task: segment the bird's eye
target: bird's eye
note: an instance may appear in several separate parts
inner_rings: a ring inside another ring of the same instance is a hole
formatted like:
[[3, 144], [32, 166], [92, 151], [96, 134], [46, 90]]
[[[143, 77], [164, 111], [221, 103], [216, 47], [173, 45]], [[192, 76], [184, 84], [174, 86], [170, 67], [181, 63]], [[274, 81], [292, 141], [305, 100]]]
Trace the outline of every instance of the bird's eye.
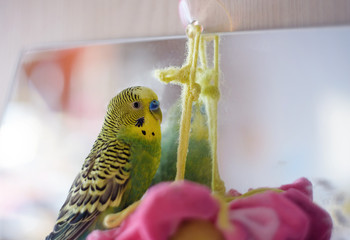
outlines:
[[160, 104], [158, 100], [153, 100], [150, 104], [149, 109], [155, 111], [153, 110], [157, 110], [159, 108]]
[[133, 105], [134, 108], [136, 109], [140, 108], [140, 103], [138, 102], [134, 102]]

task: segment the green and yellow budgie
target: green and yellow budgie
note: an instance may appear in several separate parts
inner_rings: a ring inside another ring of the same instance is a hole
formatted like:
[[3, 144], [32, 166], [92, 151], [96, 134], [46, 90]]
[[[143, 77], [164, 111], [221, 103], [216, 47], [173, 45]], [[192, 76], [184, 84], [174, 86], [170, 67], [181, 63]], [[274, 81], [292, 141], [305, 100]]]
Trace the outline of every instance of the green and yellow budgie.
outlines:
[[[212, 160], [210, 148], [210, 144], [208, 138], [209, 133], [208, 131], [207, 118], [204, 105], [201, 103], [194, 103], [192, 109], [191, 130], [186, 164], [185, 179], [196, 182], [211, 187], [212, 175]], [[162, 151], [160, 164], [152, 183], [153, 185], [163, 181], [171, 181], [175, 180], [179, 132], [181, 113], [181, 107], [180, 102], [176, 102], [168, 111], [165, 121], [165, 126], [163, 126]]]
[[160, 124], [162, 120], [162, 114], [157, 96], [151, 89], [144, 87], [131, 87], [122, 91], [110, 101], [102, 129], [82, 167], [80, 172], [75, 179], [70, 189], [69, 194], [61, 209], [54, 229], [45, 240], [63, 240], [84, 239], [89, 232], [96, 228], [103, 228], [103, 219], [107, 214], [121, 211], [141, 198], [150, 185], [159, 165], [161, 152], [161, 135]]

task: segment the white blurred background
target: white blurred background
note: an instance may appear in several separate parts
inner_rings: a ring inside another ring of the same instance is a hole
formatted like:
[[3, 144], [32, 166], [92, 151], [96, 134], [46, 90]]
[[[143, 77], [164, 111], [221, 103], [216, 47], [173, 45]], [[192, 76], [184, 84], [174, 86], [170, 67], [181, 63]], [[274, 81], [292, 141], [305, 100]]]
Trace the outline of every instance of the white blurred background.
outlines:
[[[221, 37], [221, 78], [220, 86], [222, 94], [219, 104], [219, 167], [227, 188], [234, 188], [242, 192], [254, 187], [273, 186], [289, 183], [301, 177], [308, 177], [314, 184], [315, 201], [332, 213], [335, 226], [334, 240], [349, 235], [350, 205], [350, 69], [348, 65], [350, 61], [350, 27], [335, 27], [298, 30], [281, 30], [226, 34]], [[151, 74], [154, 69], [171, 65], [180, 67], [184, 60], [185, 38], [169, 39], [139, 39], [135, 41], [116, 41], [61, 49], [57, 46], [25, 52], [21, 58], [15, 87], [0, 129], [0, 186], [6, 194], [0, 201], [1, 239], [42, 239], [51, 229], [72, 182], [100, 130], [107, 103], [119, 90], [132, 85], [145, 85], [153, 88], [159, 94], [164, 114], [179, 95], [179, 87], [159, 83]]]
[[[71, 184], [100, 129], [108, 100], [124, 87], [137, 84], [147, 85], [155, 89], [161, 99], [164, 113], [180, 92], [178, 87], [164, 86], [152, 77], [152, 69], [174, 65], [180, 66], [184, 60], [185, 39], [160, 40], [144, 39], [115, 41], [114, 38], [157, 36], [184, 34], [177, 13], [177, 1], [131, 1], [127, 4], [122, 1], [102, 1], [98, 4], [79, 1], [54, 1], [49, 4], [39, 0], [23, 1], [0, 0], [0, 23], [2, 55], [0, 59], [1, 89], [1, 106], [8, 106], [1, 119], [0, 136], [0, 187], [3, 193], [0, 199], [0, 239], [42, 239], [51, 231], [59, 209]], [[244, 32], [221, 36], [221, 100], [219, 106], [219, 152], [220, 170], [227, 187], [243, 192], [252, 187], [273, 186], [288, 183], [302, 176], [308, 177], [314, 183], [315, 201], [331, 212], [335, 225], [334, 239], [348, 239], [350, 224], [350, 78], [350, 27], [342, 27]], [[261, 29], [259, 23], [254, 27], [242, 24], [240, 29]], [[111, 39], [107, 41], [91, 42], [87, 45], [86, 40]]]

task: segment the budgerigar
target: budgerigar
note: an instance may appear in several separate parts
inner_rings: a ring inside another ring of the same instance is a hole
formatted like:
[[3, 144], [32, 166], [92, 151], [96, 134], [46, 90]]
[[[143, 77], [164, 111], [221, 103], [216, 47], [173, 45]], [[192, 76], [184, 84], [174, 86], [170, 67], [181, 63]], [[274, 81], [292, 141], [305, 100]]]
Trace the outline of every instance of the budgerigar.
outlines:
[[120, 211], [141, 198], [150, 185], [159, 165], [161, 152], [161, 135], [160, 124], [162, 120], [162, 114], [157, 96], [151, 89], [144, 87], [131, 87], [122, 91], [110, 101], [102, 129], [82, 167], [80, 172], [75, 179], [71, 187], [67, 198], [61, 209], [54, 229], [46, 239], [51, 240], [63, 239], [61, 240], [84, 239], [89, 231], [95, 228], [103, 228], [103, 218], [108, 214]]
[[[191, 129], [189, 141], [189, 147], [187, 157], [185, 175], [185, 179], [200, 183], [211, 187], [212, 173], [212, 161], [209, 141], [208, 138], [208, 130], [207, 119], [204, 104], [200, 103], [194, 103], [192, 110]], [[181, 113], [181, 106], [179, 102], [176, 102], [167, 112], [166, 124], [163, 129], [162, 148], [161, 160], [159, 168], [152, 182], [154, 184], [164, 181], [170, 181], [175, 180], [178, 142]]]

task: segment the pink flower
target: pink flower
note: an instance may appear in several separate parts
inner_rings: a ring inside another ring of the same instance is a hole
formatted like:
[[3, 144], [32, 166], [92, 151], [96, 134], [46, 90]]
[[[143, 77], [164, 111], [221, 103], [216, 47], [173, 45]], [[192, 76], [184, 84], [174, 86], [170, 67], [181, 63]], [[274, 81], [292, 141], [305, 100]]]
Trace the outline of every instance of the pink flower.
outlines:
[[167, 239], [174, 234], [177, 229], [182, 222], [187, 219], [205, 219], [214, 223], [219, 209], [219, 203], [212, 197], [209, 189], [205, 187], [195, 183], [185, 181], [172, 183], [167, 182], [158, 184], [149, 189], [135, 212], [127, 218], [120, 228], [106, 232], [102, 231], [96, 231], [88, 236], [88, 240], [107, 240], [111, 239], [126, 240], [134, 240], [139, 239], [146, 240]]
[[270, 190], [264, 191], [251, 195], [247, 194], [241, 195], [236, 191], [231, 191], [237, 198], [229, 204], [228, 215], [229, 227], [223, 227], [220, 219], [220, 203], [212, 195], [207, 187], [188, 181], [172, 183], [162, 183], [155, 186], [150, 189], [134, 213], [129, 216], [119, 228], [106, 231], [95, 231], [88, 236], [88, 240], [110, 240], [114, 239], [123, 240], [164, 240], [191, 231], [191, 234], [203, 234], [208, 236], [213, 233], [218, 239], [237, 240], [243, 240], [254, 239], [258, 240], [309, 239], [325, 240], [330, 238], [332, 226], [331, 218], [325, 211], [312, 202], [312, 189], [311, 184], [307, 179], [303, 178], [291, 184], [281, 186], [278, 192]]
[[279, 187], [285, 192], [279, 193], [272, 191], [268, 191], [232, 201], [230, 205], [230, 219], [233, 225], [243, 227], [247, 239], [265, 240], [268, 239], [312, 239], [323, 240], [330, 239], [332, 226], [332, 222], [328, 213], [312, 202], [312, 185], [307, 179], [303, 178], [291, 184]]

